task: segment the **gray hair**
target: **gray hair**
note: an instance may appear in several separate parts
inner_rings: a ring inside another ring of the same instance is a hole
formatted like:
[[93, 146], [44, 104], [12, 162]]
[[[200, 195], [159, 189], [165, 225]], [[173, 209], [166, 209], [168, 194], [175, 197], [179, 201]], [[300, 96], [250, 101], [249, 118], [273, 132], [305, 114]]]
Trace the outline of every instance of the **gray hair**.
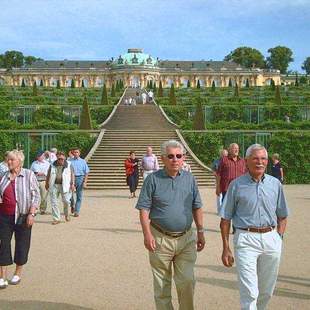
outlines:
[[51, 147], [50, 152], [57, 153], [57, 148], [52, 148]]
[[266, 154], [266, 157], [268, 157], [268, 153], [265, 147], [259, 144], [255, 144], [251, 145], [251, 146], [247, 148], [245, 157], [247, 158], [251, 156], [255, 151], [264, 150]]
[[20, 162], [22, 167], [25, 159], [25, 157], [23, 152], [24, 151], [15, 149], [10, 151], [9, 151], [7, 155], [7, 158], [12, 157], [10, 156], [17, 158]]
[[161, 146], [161, 155], [163, 156], [167, 155], [167, 148], [179, 148], [181, 151], [183, 155], [185, 152], [184, 146], [179, 142], [175, 140], [167, 140], [169, 141], [165, 141]]

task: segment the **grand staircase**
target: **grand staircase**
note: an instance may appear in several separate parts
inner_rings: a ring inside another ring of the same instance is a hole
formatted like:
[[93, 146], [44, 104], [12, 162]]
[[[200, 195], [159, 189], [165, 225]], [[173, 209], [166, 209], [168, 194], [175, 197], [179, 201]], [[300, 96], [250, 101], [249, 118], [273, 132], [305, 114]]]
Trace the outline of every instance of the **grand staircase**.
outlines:
[[[158, 157], [161, 168], [162, 164], [160, 157], [160, 146], [165, 140], [174, 139], [180, 141], [176, 126], [168, 122], [159, 109], [155, 104], [139, 104], [135, 106], [125, 106], [124, 103], [125, 98], [136, 96], [136, 89], [127, 89], [114, 114], [108, 122], [103, 125], [102, 131], [97, 141], [95, 149], [91, 151], [87, 158], [88, 163], [90, 170], [88, 185], [88, 189], [127, 189], [124, 165], [124, 161], [128, 157], [129, 151], [134, 150], [137, 157], [141, 159], [144, 155], [148, 146], [152, 146], [154, 154]], [[196, 178], [199, 186], [214, 186], [214, 179], [212, 173], [207, 169], [201, 165], [188, 153], [185, 161], [190, 164], [192, 171]], [[142, 178], [140, 178], [140, 186], [142, 183]]]

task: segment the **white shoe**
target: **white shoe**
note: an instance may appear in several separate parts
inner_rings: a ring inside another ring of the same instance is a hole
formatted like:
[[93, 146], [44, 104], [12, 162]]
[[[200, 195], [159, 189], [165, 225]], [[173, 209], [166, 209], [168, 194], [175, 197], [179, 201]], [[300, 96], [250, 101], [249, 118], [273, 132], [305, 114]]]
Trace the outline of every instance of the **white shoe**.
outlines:
[[10, 281], [11, 286], [12, 285], [16, 285], [20, 283], [21, 279], [18, 275], [14, 275]]
[[0, 278], [0, 289], [5, 289], [8, 285], [8, 281], [2, 278]]

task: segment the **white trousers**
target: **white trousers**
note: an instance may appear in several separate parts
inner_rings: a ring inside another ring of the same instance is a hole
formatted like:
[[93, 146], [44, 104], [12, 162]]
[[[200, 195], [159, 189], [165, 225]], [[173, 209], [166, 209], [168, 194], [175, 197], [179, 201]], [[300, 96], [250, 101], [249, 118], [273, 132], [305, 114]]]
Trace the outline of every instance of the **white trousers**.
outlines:
[[276, 283], [279, 267], [282, 248], [282, 240], [276, 230], [269, 232], [260, 234], [237, 229], [234, 238], [234, 245], [235, 257], [237, 269], [239, 285], [241, 309], [244, 310], [261, 310], [266, 309], [268, 301], [269, 301], [273, 293]]
[[143, 174], [143, 180], [145, 180], [148, 175], [154, 172], [153, 170], [148, 170], [150, 171], [144, 171]]
[[52, 214], [53, 218], [56, 222], [61, 220], [61, 216], [60, 211], [58, 204], [58, 197], [60, 194], [62, 199], [64, 210], [64, 215], [69, 217], [68, 208], [70, 206], [70, 202], [72, 194], [71, 192], [63, 193], [63, 189], [61, 184], [54, 184], [50, 190], [51, 205], [52, 209]]

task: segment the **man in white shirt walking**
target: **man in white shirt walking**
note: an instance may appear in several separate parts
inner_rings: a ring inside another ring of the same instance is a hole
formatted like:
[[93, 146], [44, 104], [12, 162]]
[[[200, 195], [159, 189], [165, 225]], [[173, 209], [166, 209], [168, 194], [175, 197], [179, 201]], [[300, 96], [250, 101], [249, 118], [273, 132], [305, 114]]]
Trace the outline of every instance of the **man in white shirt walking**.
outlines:
[[40, 212], [41, 214], [45, 214], [46, 213], [47, 205], [47, 197], [48, 193], [45, 188], [46, 184], [46, 179], [50, 164], [49, 162], [45, 160], [44, 151], [39, 150], [36, 155], [36, 159], [32, 164], [30, 168], [35, 174], [38, 182], [39, 184], [40, 193], [41, 197]]
[[159, 170], [159, 166], [157, 157], [153, 154], [152, 147], [149, 146], [147, 149], [146, 155], [143, 157], [142, 162], [143, 177], [144, 181], [148, 175], [158, 170]]

